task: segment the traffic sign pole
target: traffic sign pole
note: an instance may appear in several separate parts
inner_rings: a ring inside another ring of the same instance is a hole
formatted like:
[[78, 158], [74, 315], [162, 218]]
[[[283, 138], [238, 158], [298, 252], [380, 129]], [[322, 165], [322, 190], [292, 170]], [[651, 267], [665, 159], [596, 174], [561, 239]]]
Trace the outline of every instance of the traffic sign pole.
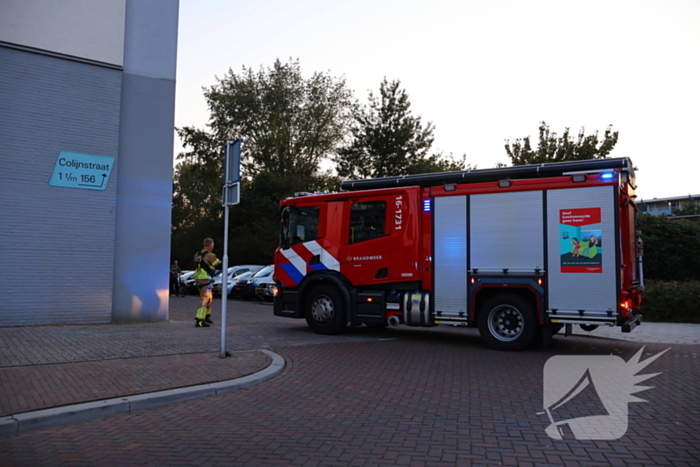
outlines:
[[225, 146], [224, 182], [223, 189], [224, 223], [224, 247], [221, 296], [222, 300], [221, 335], [220, 358], [226, 358], [226, 338], [227, 316], [228, 284], [228, 249], [229, 215], [229, 206], [238, 204], [240, 201], [240, 162], [242, 139], [235, 139], [237, 140], [227, 142]]
[[221, 335], [220, 358], [225, 359], [226, 357], [226, 340], [227, 318], [228, 285], [228, 233], [229, 211], [229, 206], [225, 204], [225, 215], [224, 250], [222, 276], [221, 301], [222, 299], [221, 331]]

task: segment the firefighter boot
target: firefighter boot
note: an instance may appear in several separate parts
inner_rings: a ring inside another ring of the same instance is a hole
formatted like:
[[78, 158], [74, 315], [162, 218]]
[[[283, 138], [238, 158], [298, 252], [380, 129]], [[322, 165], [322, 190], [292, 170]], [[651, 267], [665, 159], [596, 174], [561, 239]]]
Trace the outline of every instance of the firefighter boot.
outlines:
[[206, 307], [201, 307], [197, 309], [196, 318], [195, 317], [196, 321], [195, 327], [210, 327], [209, 323], [206, 322], [207, 312], [208, 311]]
[[204, 320], [205, 322], [210, 324], [214, 324], [213, 320], [211, 319], [211, 315], [209, 314], [207, 314], [205, 320]]

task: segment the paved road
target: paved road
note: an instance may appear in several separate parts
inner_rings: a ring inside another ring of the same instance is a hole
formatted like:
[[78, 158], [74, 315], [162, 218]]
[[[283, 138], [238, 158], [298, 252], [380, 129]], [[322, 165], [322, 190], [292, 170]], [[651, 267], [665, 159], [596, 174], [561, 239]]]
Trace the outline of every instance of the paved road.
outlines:
[[[449, 327], [374, 330], [359, 326], [340, 336], [317, 336], [308, 330], [304, 322], [275, 318], [268, 305], [230, 301], [229, 350], [240, 351], [268, 348], [286, 359], [286, 368], [279, 376], [260, 385], [223, 395], [27, 433], [0, 439], [0, 465], [301, 465], [305, 466], [400, 465], [420, 466], [487, 465], [700, 465], [700, 436], [699, 345], [646, 343], [642, 359], [671, 348], [641, 373], [662, 373], [642, 384], [654, 387], [637, 395], [650, 402], [629, 404], [629, 422], [626, 434], [618, 440], [602, 441], [553, 440], [544, 432], [550, 421], [543, 414], [543, 367], [549, 358], [556, 355], [618, 355], [628, 362], [643, 344], [592, 337], [555, 337], [552, 348], [515, 353], [497, 352], [484, 348], [475, 330]], [[191, 317], [193, 298], [173, 299], [170, 322], [100, 326], [62, 326], [0, 329], [0, 366], [52, 364], [113, 358], [219, 352], [219, 328], [193, 329]], [[571, 409], [593, 410], [594, 396], [582, 394], [583, 402]]]

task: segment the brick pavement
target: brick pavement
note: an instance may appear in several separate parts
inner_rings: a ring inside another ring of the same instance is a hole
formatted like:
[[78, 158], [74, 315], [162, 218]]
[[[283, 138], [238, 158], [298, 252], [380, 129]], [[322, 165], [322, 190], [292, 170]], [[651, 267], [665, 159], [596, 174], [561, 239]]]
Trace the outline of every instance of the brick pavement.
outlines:
[[[408, 331], [396, 336], [327, 345], [286, 346], [272, 349], [286, 358], [288, 366], [280, 376], [261, 385], [225, 395], [29, 433], [0, 440], [0, 465], [53, 465], [65, 463], [84, 465], [330, 465], [334, 466], [387, 465], [451, 466], [458, 465], [683, 465], [692, 466], [700, 463], [698, 393], [690, 391], [697, 382], [697, 346], [676, 346], [644, 372], [664, 372], [654, 378], [654, 388], [642, 394], [648, 403], [631, 403], [628, 433], [617, 441], [552, 440], [544, 433], [549, 421], [536, 413], [542, 410], [542, 366], [551, 355], [616, 354], [627, 360], [640, 348], [638, 344], [578, 338], [556, 340], [555, 349], [514, 353], [494, 352], [483, 347], [476, 337], [438, 331], [416, 332]], [[668, 347], [654, 344], [645, 347], [645, 358]]]
[[212, 353], [117, 359], [82, 362], [0, 368], [0, 417], [46, 408], [132, 395], [233, 379], [260, 371], [270, 364], [271, 358], [260, 351], [235, 352], [229, 358], [223, 359]]
[[629, 333], [622, 333], [619, 328], [613, 327], [603, 326], [591, 332], [586, 332], [577, 327], [573, 334], [596, 337], [601, 337], [638, 342], [678, 344], [700, 344], [700, 324], [674, 323], [643, 323]]
[[[299, 333], [299, 323], [274, 318], [269, 305], [257, 302], [229, 301], [227, 348], [233, 355], [228, 359], [219, 359], [221, 331], [218, 324], [206, 329], [194, 329], [192, 316], [198, 302], [197, 297], [171, 298], [170, 321], [157, 323], [125, 323], [97, 325], [13, 327], [0, 328], [0, 417], [83, 402], [94, 401], [233, 379], [254, 373], [269, 365], [270, 357], [255, 349], [267, 348], [282, 339], [269, 331], [278, 328], [296, 329], [294, 337], [283, 337], [283, 343], [302, 343], [321, 338], [304, 329]], [[219, 322], [221, 301], [216, 300], [213, 318]], [[320, 340], [330, 342], [335, 338], [328, 336]]]
[[[229, 321], [232, 351], [267, 347], [286, 358], [287, 366], [280, 376], [257, 386], [228, 394], [32, 432], [0, 439], [0, 465], [309, 465], [700, 465], [700, 397], [697, 387], [700, 370], [698, 345], [675, 345], [642, 373], [662, 373], [645, 385], [655, 387], [638, 395], [649, 403], [631, 403], [627, 435], [616, 441], [554, 441], [543, 432], [548, 422], [542, 415], [542, 367], [551, 355], [618, 355], [627, 360], [642, 346], [638, 343], [581, 337], [556, 337], [551, 349], [515, 353], [495, 352], [483, 347], [475, 330], [446, 327], [375, 330], [355, 327], [343, 336], [318, 336], [309, 332], [304, 322], [271, 317], [271, 310], [260, 304], [236, 305], [236, 319]], [[150, 353], [166, 359], [196, 351], [218, 351], [218, 329], [209, 334], [193, 334], [189, 316], [172, 314], [170, 323], [114, 325], [98, 327], [55, 327], [0, 329], [0, 365], [7, 367], [22, 359], [37, 366], [68, 361], [92, 362], [126, 353], [136, 361]], [[42, 340], [53, 345], [62, 339], [73, 339], [63, 354], [35, 348]], [[646, 344], [645, 359], [670, 345]], [[18, 348], [7, 358], [8, 334], [12, 335]], [[39, 334], [42, 338], [23, 348], [30, 334]], [[94, 353], [74, 347], [93, 343]]]

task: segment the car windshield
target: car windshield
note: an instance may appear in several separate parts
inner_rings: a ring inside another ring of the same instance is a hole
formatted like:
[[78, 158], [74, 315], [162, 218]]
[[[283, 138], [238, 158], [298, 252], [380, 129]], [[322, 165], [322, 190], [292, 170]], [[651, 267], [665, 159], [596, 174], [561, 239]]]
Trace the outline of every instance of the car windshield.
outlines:
[[272, 273], [274, 266], [270, 265], [269, 265], [257, 272], [253, 277], [257, 278], [260, 277], [264, 277]]

